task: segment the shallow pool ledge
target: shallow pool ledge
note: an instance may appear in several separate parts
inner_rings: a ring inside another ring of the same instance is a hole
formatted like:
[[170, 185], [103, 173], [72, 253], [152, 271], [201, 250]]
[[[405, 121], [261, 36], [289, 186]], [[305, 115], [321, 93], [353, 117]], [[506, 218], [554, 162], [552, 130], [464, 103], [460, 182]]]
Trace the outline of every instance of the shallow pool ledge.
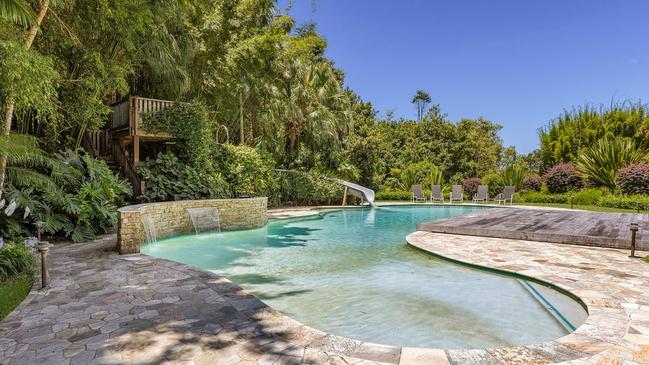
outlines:
[[[586, 363], [609, 364], [630, 361], [641, 363], [649, 363], [649, 307], [645, 306], [649, 298], [646, 289], [649, 284], [649, 265], [636, 259], [629, 258], [626, 251], [611, 249], [587, 248], [540, 242], [436, 233], [418, 231], [406, 236], [409, 245], [442, 258], [461, 263], [529, 278], [550, 284], [577, 297], [587, 308], [589, 315], [586, 321], [574, 332], [553, 341], [535, 345], [499, 349], [471, 350], [475, 356], [485, 359], [496, 359], [504, 363], [543, 363], [553, 363], [581, 359]], [[453, 351], [447, 351], [451, 358]]]
[[226, 230], [254, 228], [264, 226], [267, 222], [267, 197], [256, 197], [255, 198], [225, 199], [193, 200], [174, 201], [141, 204], [126, 206], [118, 209], [118, 249], [121, 254], [139, 253], [141, 244], [145, 241], [145, 231], [143, 221], [143, 215], [149, 215], [155, 225], [157, 239], [185, 233], [190, 233], [194, 230], [190, 216], [187, 212], [187, 208], [218, 208], [221, 228]]

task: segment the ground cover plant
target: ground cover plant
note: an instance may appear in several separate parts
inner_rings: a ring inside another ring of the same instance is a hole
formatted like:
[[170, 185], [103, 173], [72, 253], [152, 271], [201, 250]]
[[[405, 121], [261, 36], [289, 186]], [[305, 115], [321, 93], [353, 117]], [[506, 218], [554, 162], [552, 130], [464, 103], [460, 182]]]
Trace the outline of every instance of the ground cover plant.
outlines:
[[28, 293], [31, 287], [33, 281], [32, 277], [36, 262], [35, 256], [24, 244], [7, 243], [0, 250], [0, 320], [12, 311], [24, 298]]

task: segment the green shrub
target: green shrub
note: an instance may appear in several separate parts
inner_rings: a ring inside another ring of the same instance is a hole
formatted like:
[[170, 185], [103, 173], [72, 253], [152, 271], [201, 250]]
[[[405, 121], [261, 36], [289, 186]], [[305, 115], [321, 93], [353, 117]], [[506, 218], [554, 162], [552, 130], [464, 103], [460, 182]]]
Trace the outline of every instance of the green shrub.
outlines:
[[394, 191], [386, 190], [384, 191], [380, 191], [376, 193], [376, 200], [395, 201], [410, 201], [412, 194], [410, 191]]
[[493, 173], [485, 175], [482, 179], [483, 184], [488, 185], [489, 195], [491, 196], [495, 196], [498, 194], [502, 193], [505, 185], [502, 178], [500, 174]]
[[532, 203], [539, 203], [560, 204], [564, 204], [569, 203], [570, 194], [545, 194], [540, 192], [536, 192], [528, 191], [520, 194], [520, 198], [523, 202]]
[[616, 178], [616, 182], [620, 189], [625, 194], [644, 194], [649, 195], [649, 164], [631, 164], [619, 170]]
[[[606, 193], [602, 189], [594, 188], [585, 189], [574, 193], [574, 201], [573, 199], [574, 204], [583, 205], [596, 205], [598, 201]], [[573, 195], [572, 193], [567, 195]]]
[[543, 181], [541, 177], [537, 174], [529, 174], [524, 177], [523, 182], [523, 188], [524, 190], [533, 191], [537, 191], [537, 192], [541, 190], [543, 183]]
[[153, 160], [148, 160], [138, 165], [138, 173], [145, 183], [145, 189], [141, 197], [143, 201], [149, 202], [168, 201], [173, 200], [223, 198], [230, 196], [228, 184], [220, 174], [196, 169], [188, 165], [181, 163], [175, 155], [171, 153], [160, 154]]
[[582, 188], [584, 184], [581, 176], [574, 165], [570, 163], [562, 163], [554, 166], [545, 173], [544, 178], [549, 192], [554, 194], [559, 193], [563, 193], [574, 190], [578, 190]]
[[640, 202], [640, 209], [645, 211], [649, 209], [649, 196], [645, 195], [630, 195], [626, 196], [616, 195], [604, 195], [597, 201], [597, 205], [604, 207], [616, 208], [625, 209], [636, 209], [636, 202]]
[[166, 132], [178, 139], [180, 141], [175, 146], [180, 159], [189, 163], [196, 167], [205, 168], [209, 168], [210, 160], [210, 149], [212, 145], [212, 131], [207, 109], [202, 103], [182, 103], [178, 102], [155, 113], [146, 113], [142, 115], [142, 127], [146, 130], [152, 133]]
[[276, 184], [273, 191], [270, 195], [270, 204], [274, 206], [297, 205], [328, 205], [339, 204], [342, 200], [343, 190], [343, 186], [336, 182], [321, 175], [313, 173], [293, 170], [289, 171], [279, 171], [275, 173]]
[[215, 158], [217, 167], [223, 174], [226, 180], [230, 185], [232, 191], [235, 196], [245, 195], [262, 196], [269, 196], [276, 188], [277, 183], [275, 174], [273, 172], [275, 162], [269, 154], [259, 151], [254, 148], [241, 145], [237, 146], [231, 145], [219, 146], [215, 151]]
[[0, 251], [0, 282], [21, 274], [26, 273], [30, 274], [33, 272], [35, 265], [35, 255], [23, 244], [7, 243]]

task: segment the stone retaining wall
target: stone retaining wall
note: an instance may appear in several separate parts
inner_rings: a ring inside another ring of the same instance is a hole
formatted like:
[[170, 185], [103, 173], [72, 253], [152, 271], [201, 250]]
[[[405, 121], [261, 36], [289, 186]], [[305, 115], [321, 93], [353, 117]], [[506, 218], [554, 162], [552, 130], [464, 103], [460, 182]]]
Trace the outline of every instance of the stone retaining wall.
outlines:
[[255, 198], [176, 201], [134, 205], [123, 207], [118, 210], [118, 251], [123, 254], [140, 252], [140, 245], [144, 242], [146, 237], [143, 222], [143, 215], [145, 214], [151, 217], [155, 224], [158, 239], [184, 233], [190, 233], [194, 231], [192, 223], [186, 209], [193, 208], [214, 207], [219, 210], [221, 228], [225, 230], [261, 227], [267, 223], [267, 197], [259, 197]]

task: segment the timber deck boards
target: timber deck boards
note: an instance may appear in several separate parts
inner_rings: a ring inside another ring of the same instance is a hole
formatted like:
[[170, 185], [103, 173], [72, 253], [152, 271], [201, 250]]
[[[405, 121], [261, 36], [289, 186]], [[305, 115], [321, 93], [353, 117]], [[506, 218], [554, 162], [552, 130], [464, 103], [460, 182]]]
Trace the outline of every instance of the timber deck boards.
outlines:
[[636, 248], [645, 250], [649, 249], [649, 215], [645, 214], [625, 213], [610, 213], [538, 209], [504, 208], [495, 208], [444, 219], [418, 224], [416, 230], [430, 232], [526, 240], [614, 248], [630, 248], [631, 233], [629, 227], [632, 222], [639, 224], [639, 230], [636, 237]]

